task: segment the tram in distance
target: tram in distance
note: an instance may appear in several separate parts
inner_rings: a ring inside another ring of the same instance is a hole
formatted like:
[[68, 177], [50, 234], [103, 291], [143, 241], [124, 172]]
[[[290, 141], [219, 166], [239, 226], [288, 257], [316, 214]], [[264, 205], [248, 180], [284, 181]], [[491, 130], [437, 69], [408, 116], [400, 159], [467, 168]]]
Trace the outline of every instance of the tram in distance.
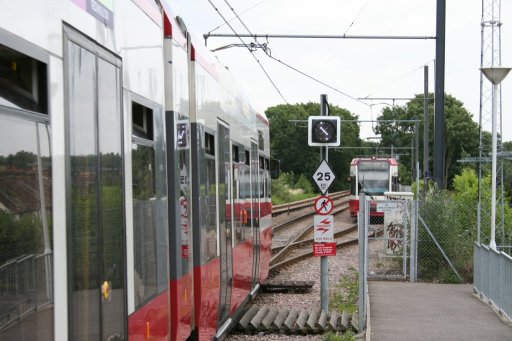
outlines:
[[[364, 158], [355, 158], [351, 161], [350, 168], [350, 179], [351, 195], [349, 201], [350, 216], [353, 220], [357, 220], [357, 215], [359, 211], [359, 194], [363, 192], [370, 197], [370, 218], [375, 217], [383, 217], [385, 213], [376, 211], [376, 200], [385, 200], [384, 192], [398, 191], [399, 182], [398, 167], [398, 163], [395, 158], [381, 157], [366, 157]], [[376, 221], [378, 218], [374, 218]]]
[[271, 224], [269, 122], [243, 95], [226, 69], [189, 35], [182, 20], [173, 14], [171, 0], [26, 0], [0, 2], [0, 335], [1, 341], [98, 340], [208, 340], [224, 338], [248, 301], [257, 294], [260, 282], [268, 277], [272, 234]]

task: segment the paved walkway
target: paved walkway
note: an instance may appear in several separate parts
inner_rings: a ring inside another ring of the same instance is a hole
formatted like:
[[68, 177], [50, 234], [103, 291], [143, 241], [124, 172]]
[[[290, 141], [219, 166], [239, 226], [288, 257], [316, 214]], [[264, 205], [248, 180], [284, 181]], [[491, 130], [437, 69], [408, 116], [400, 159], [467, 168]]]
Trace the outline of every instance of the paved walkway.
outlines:
[[512, 326], [505, 324], [491, 308], [472, 294], [472, 285], [410, 283], [406, 282], [383, 282], [369, 281], [370, 308], [369, 335], [371, 341], [431, 341], [435, 340], [466, 341], [512, 341]]

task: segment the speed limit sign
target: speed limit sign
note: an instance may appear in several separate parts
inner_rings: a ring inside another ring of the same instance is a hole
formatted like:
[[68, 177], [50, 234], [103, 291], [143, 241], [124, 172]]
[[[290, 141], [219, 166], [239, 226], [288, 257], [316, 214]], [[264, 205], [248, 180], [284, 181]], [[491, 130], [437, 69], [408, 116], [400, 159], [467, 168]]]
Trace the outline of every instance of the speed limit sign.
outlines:
[[324, 159], [315, 172], [313, 178], [318, 187], [323, 195], [327, 192], [329, 188], [335, 179], [336, 178], [334, 173], [328, 164]]

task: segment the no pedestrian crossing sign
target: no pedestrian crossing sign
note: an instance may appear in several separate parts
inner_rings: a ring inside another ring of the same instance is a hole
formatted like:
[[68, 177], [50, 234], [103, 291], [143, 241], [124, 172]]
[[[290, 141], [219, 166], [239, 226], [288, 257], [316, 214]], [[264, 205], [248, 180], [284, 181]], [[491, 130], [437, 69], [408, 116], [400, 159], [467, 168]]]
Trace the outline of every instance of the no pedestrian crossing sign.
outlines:
[[323, 195], [325, 195], [331, 185], [336, 178], [334, 173], [326, 161], [322, 159], [322, 162], [314, 173], [313, 178], [318, 187]]
[[333, 200], [330, 198], [326, 196], [319, 196], [315, 201], [314, 205], [316, 213], [322, 215], [326, 215], [331, 213], [334, 207]]

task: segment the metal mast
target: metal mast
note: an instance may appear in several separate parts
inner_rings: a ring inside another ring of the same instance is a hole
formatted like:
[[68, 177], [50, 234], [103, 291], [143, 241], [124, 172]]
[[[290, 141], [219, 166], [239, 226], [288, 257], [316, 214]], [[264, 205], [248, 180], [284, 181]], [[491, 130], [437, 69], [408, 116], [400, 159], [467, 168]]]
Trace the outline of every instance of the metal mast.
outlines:
[[[493, 85], [480, 73], [480, 109], [479, 118], [480, 134], [479, 153], [478, 172], [479, 182], [478, 219], [478, 238], [480, 242], [480, 232], [482, 226], [490, 226], [490, 216], [491, 218], [490, 205], [488, 202], [482, 202], [483, 193], [491, 193], [491, 184], [481, 180], [490, 174], [489, 163], [485, 161], [490, 158], [492, 149], [491, 133], [489, 134], [492, 128], [492, 105]], [[501, 0], [482, 0], [481, 37], [481, 68], [488, 67], [501, 67]], [[504, 231], [504, 195], [503, 172], [503, 160], [498, 157], [496, 177], [496, 201], [497, 205], [496, 214], [496, 227], [500, 229], [501, 237], [501, 243], [503, 243]], [[501, 86], [499, 86], [496, 94], [497, 106], [497, 130], [498, 134], [497, 151], [499, 155], [502, 149], [502, 113]]]

